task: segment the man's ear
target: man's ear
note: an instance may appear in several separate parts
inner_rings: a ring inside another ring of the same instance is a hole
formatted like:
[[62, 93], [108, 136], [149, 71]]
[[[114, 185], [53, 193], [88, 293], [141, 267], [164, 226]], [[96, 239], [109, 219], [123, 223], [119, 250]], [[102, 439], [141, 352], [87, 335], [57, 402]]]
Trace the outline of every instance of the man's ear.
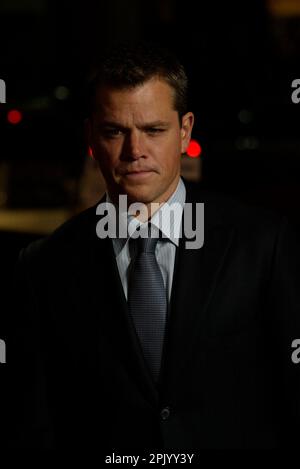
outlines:
[[188, 112], [182, 117], [181, 134], [181, 153], [185, 153], [189, 145], [191, 137], [192, 130], [194, 123], [194, 115], [192, 112]]

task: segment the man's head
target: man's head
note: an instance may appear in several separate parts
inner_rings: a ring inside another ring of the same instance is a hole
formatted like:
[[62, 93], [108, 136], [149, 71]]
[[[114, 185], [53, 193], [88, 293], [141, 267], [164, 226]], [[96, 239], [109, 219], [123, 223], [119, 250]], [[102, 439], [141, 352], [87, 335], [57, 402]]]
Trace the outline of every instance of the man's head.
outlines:
[[89, 118], [87, 124], [90, 145], [106, 181], [109, 193], [113, 200], [117, 201], [119, 194], [127, 194], [130, 201], [148, 203], [166, 201], [175, 189], [180, 175], [180, 156], [186, 149], [189, 143], [193, 122], [193, 113], [186, 113], [187, 99], [187, 79], [183, 67], [173, 55], [157, 47], [141, 46], [133, 48], [121, 48], [107, 56], [95, 70], [91, 77], [89, 89]]

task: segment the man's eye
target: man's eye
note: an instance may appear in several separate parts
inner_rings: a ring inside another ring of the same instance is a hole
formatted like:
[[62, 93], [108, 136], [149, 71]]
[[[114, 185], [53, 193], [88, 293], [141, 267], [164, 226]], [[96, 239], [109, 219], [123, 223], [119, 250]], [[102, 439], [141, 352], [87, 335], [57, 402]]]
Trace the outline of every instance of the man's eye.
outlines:
[[104, 129], [103, 131], [102, 129], [102, 134], [104, 137], [111, 138], [116, 137], [120, 135], [122, 135], [122, 131], [119, 129]]
[[148, 130], [147, 128], [147, 133], [150, 134], [158, 134], [163, 132], [164, 130], [165, 129], [157, 128], [149, 128]]

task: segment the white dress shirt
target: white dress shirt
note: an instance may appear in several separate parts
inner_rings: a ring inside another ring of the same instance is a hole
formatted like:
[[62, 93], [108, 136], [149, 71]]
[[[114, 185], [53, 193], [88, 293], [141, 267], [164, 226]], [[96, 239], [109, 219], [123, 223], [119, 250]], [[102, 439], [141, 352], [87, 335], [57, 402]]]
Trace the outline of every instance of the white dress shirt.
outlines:
[[[151, 219], [151, 223], [160, 229], [165, 239], [163, 240], [158, 240], [155, 253], [158, 264], [161, 270], [165, 287], [168, 293], [168, 298], [170, 302], [171, 295], [176, 249], [178, 247], [181, 229], [182, 215], [186, 197], [186, 192], [185, 185], [180, 177], [177, 187], [172, 195], [160, 209], [155, 212]], [[126, 223], [129, 236], [126, 238], [113, 238], [112, 240], [120, 277], [126, 299], [128, 295], [128, 274], [131, 257], [129, 247], [129, 239], [136, 230], [138, 225], [144, 224], [136, 218], [126, 212], [118, 215], [119, 223]], [[171, 207], [175, 208], [174, 204], [176, 204], [176, 210], [173, 216], [169, 217], [169, 211]], [[112, 203], [112, 202], [107, 192], [106, 197], [106, 201]]]

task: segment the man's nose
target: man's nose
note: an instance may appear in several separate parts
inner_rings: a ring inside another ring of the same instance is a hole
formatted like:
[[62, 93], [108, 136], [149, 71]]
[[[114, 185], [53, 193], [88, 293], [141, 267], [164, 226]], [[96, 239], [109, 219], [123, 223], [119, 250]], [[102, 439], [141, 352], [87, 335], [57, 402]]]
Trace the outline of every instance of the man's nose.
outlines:
[[133, 131], [129, 133], [128, 133], [125, 140], [125, 145], [124, 151], [126, 158], [137, 159], [144, 155], [143, 154], [143, 146], [142, 135], [137, 131]]

